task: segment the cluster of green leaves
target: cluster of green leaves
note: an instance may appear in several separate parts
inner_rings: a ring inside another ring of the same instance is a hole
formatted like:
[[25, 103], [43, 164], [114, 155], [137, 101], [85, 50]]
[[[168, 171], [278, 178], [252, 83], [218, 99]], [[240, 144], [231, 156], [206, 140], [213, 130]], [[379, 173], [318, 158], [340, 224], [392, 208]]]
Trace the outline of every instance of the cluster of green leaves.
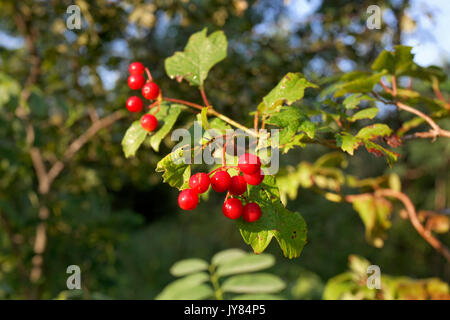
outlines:
[[[300, 214], [288, 211], [281, 203], [279, 194], [274, 176], [267, 176], [261, 185], [256, 187], [250, 186], [245, 195], [248, 200], [259, 204], [263, 212], [262, 218], [257, 223], [248, 223], [244, 221], [237, 221], [238, 227], [245, 242], [251, 246], [255, 253], [262, 253], [267, 247], [273, 238], [277, 240], [285, 256], [289, 258], [294, 258], [299, 256], [306, 241], [306, 224]], [[223, 32], [215, 32], [208, 36], [205, 29], [191, 36], [183, 52], [178, 52], [166, 59], [165, 67], [169, 77], [188, 81], [191, 85], [202, 87], [210, 69], [217, 63], [226, 57], [227, 49], [227, 41]], [[314, 137], [314, 124], [302, 115], [295, 113], [295, 109], [287, 110], [281, 110], [283, 103], [291, 104], [303, 98], [305, 87], [317, 87], [308, 81], [299, 73], [289, 73], [281, 81], [263, 100], [257, 109], [261, 114], [262, 119], [276, 123], [288, 128], [282, 141], [287, 141], [299, 130], [304, 130], [309, 136]], [[201, 150], [211, 140], [204, 128], [222, 131], [232, 128], [219, 118], [215, 118], [210, 121], [207, 117], [207, 108], [205, 107], [197, 118], [201, 123], [202, 134], [200, 141], [191, 141], [196, 145], [188, 147], [179, 148], [167, 155], [157, 164], [156, 172], [163, 172], [163, 181], [181, 190], [187, 188], [192, 169], [190, 165], [183, 160], [186, 155], [189, 159], [197, 150]], [[140, 126], [138, 121], [134, 122], [125, 134], [122, 144], [126, 156], [133, 156], [147, 136], [155, 152], [160, 142], [171, 130], [181, 110], [181, 106], [166, 103], [161, 106], [161, 111], [157, 114], [164, 123], [163, 127], [153, 134], [147, 134]], [[290, 113], [296, 114], [298, 123], [294, 125], [290, 122], [284, 126], [285, 118], [290, 117]], [[196, 125], [195, 121], [190, 130], [194, 131]]]
[[279, 277], [269, 273], [259, 271], [267, 269], [271, 267], [275, 264], [274, 256], [267, 254], [255, 255], [247, 253], [239, 249], [229, 249], [217, 253], [212, 257], [211, 262], [196, 258], [187, 259], [176, 262], [170, 269], [170, 273], [174, 276], [180, 278], [168, 284], [156, 298], [160, 300], [199, 300], [206, 299], [265, 300], [282, 299], [277, 294], [285, 288], [285, 284]]
[[322, 297], [327, 300], [351, 299], [355, 300], [425, 300], [429, 299], [434, 300], [446, 300], [450, 299], [450, 290], [448, 284], [436, 278], [424, 279], [417, 280], [407, 277], [398, 277], [382, 274], [380, 279], [381, 289], [372, 289], [367, 287], [367, 279], [372, 274], [368, 274], [368, 268], [371, 264], [369, 261], [362, 257], [355, 255], [349, 256], [349, 270], [332, 278], [327, 283]]
[[[319, 158], [313, 163], [302, 161], [295, 167], [290, 166], [283, 168], [277, 176], [282, 200], [285, 204], [288, 199], [297, 199], [298, 188], [312, 188], [330, 201], [339, 202], [343, 202], [345, 198], [344, 192], [359, 192], [373, 190], [380, 188], [388, 188], [393, 190], [400, 191], [401, 185], [398, 175], [394, 173], [378, 177], [372, 178], [360, 179], [352, 175], [346, 174], [344, 170], [348, 164], [343, 153], [333, 152], [324, 155]], [[391, 225], [390, 218], [393, 207], [391, 202], [383, 197], [377, 197], [368, 193], [358, 195], [354, 195], [352, 201], [353, 207], [359, 214], [366, 229], [366, 240], [376, 247], [382, 247], [384, 239], [386, 238], [386, 231]]]
[[[387, 75], [415, 77], [420, 73], [420, 78], [435, 81], [443, 79], [437, 68], [422, 68], [414, 63], [410, 47], [396, 46], [394, 52], [384, 50], [372, 65], [373, 72], [352, 72], [339, 77], [320, 93], [321, 101], [311, 106], [297, 104], [303, 97], [307, 88], [319, 88], [300, 73], [288, 73], [262, 100], [258, 106], [256, 115], [264, 124], [280, 129], [279, 146], [284, 154], [295, 147], [304, 147], [309, 143], [318, 143], [339, 149], [351, 155], [362, 145], [372, 154], [385, 157], [391, 167], [401, 156], [388, 148], [401, 146], [401, 140], [386, 123], [370, 123], [361, 127], [357, 122], [374, 120], [379, 110], [373, 102], [381, 96], [387, 100], [395, 98], [384, 92], [376, 95], [375, 90], [381, 79]], [[262, 207], [263, 217], [256, 223], [246, 223], [239, 220], [237, 224], [244, 240], [257, 253], [263, 252], [275, 236], [285, 256], [291, 258], [299, 256], [306, 241], [306, 226], [302, 216], [287, 210], [281, 202], [286, 202], [286, 194], [295, 199], [299, 185], [307, 188], [315, 186], [321, 189], [329, 189], [323, 193], [331, 201], [341, 201], [340, 191], [343, 186], [360, 187], [379, 185], [380, 179], [360, 181], [355, 177], [345, 176], [335, 165], [342, 165], [346, 162], [342, 155], [331, 154], [321, 158], [313, 165], [302, 161], [296, 169], [289, 169], [278, 176], [278, 184], [274, 177], [267, 176], [262, 185], [249, 188], [245, 196], [251, 201], [258, 203]], [[215, 32], [208, 36], [204, 29], [191, 36], [183, 52], [177, 52], [165, 62], [167, 75], [180, 81], [185, 80], [191, 85], [203, 88], [204, 82], [211, 68], [227, 56], [227, 40], [222, 31]], [[377, 247], [382, 246], [386, 231], [390, 226], [391, 203], [387, 199], [364, 196], [353, 201], [353, 206], [360, 215], [366, 227], [366, 239]], [[187, 156], [191, 157], [209, 143], [210, 138], [203, 134], [200, 141], [193, 141], [198, 147], [178, 149], [164, 157], [158, 164], [156, 171], [163, 172], [163, 181], [181, 190], [187, 188], [192, 169], [190, 165], [181, 160]], [[162, 107], [161, 119], [164, 123], [160, 130], [150, 136], [150, 144], [157, 152], [160, 141], [169, 133], [182, 109], [181, 105], [172, 105], [165, 103]], [[126, 156], [133, 156], [147, 135], [135, 121], [127, 132], [122, 143]], [[203, 129], [215, 129], [223, 131], [231, 127], [220, 119], [208, 120], [208, 108], [204, 107], [197, 117]], [[400, 97], [406, 95], [404, 90], [399, 89]], [[355, 127], [359, 127], [357, 132], [353, 133]]]

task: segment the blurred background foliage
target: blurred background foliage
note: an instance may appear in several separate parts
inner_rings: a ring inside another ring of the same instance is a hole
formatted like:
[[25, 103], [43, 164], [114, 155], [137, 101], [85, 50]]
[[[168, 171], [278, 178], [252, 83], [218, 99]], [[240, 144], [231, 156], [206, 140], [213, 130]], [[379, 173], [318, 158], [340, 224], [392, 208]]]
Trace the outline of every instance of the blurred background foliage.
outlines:
[[[288, 71], [301, 71], [312, 81], [320, 84], [325, 77], [356, 69], [367, 69], [380, 51], [402, 42], [405, 28], [412, 28], [413, 20], [407, 14], [410, 4], [408, 0], [362, 1], [197, 0], [111, 1], [38, 1], [26, 0], [0, 2], [0, 298], [38, 298], [71, 297], [65, 290], [67, 265], [79, 265], [82, 271], [83, 298], [154, 298], [172, 279], [168, 271], [175, 261], [194, 256], [207, 260], [216, 252], [233, 247], [249, 251], [234, 224], [223, 222], [220, 198], [201, 203], [194, 213], [181, 213], [176, 204], [177, 192], [161, 182], [161, 176], [154, 172], [156, 163], [173, 146], [166, 140], [159, 154], [143, 148], [134, 159], [126, 160], [119, 144], [127, 127], [138, 115], [128, 114], [99, 132], [82, 148], [65, 162], [65, 166], [47, 194], [41, 194], [27, 143], [27, 123], [34, 127], [34, 146], [40, 149], [44, 163], [48, 168], [62, 158], [70, 143], [86, 131], [95, 119], [125, 108], [125, 102], [130, 93], [126, 83], [128, 63], [138, 60], [144, 63], [167, 96], [200, 102], [199, 94], [185, 83], [178, 84], [165, 76], [163, 60], [183, 48], [189, 35], [206, 27], [211, 31], [223, 29], [229, 41], [228, 58], [213, 69], [206, 83], [207, 94], [217, 110], [248, 125], [253, 121], [248, 115]], [[326, 280], [346, 270], [349, 254], [359, 254], [380, 266], [382, 273], [415, 278], [437, 277], [449, 283], [450, 270], [444, 259], [417, 234], [409, 223], [395, 214], [383, 248], [375, 248], [365, 241], [364, 226], [351, 205], [330, 202], [310, 189], [300, 188], [295, 199], [288, 202], [288, 208], [301, 212], [308, 224], [308, 242], [300, 258], [293, 260], [283, 258], [273, 244], [268, 250], [278, 261], [271, 271], [285, 281], [290, 298], [321, 298]], [[395, 173], [401, 177], [404, 192], [412, 198], [417, 208], [443, 209], [449, 206], [450, 144], [442, 138], [433, 143], [424, 140], [407, 142], [400, 150], [402, 157], [392, 169], [387, 168], [384, 160], [360, 151], [348, 159], [347, 173], [363, 178]], [[30, 281], [30, 271], [35, 263], [34, 242], [37, 227], [42, 221], [38, 212], [43, 202], [48, 209], [46, 248], [42, 256], [42, 274]], [[324, 147], [312, 145], [282, 157], [282, 166], [295, 166], [302, 161], [313, 162], [327, 151]], [[379, 31], [366, 29], [367, 6], [378, 4], [388, 18]], [[82, 30], [66, 29], [67, 7], [72, 4], [79, 5], [82, 17]], [[395, 128], [403, 117], [387, 108], [382, 114], [383, 121]], [[431, 92], [431, 87], [416, 83], [424, 92]], [[450, 87], [450, 81], [440, 87], [445, 94]], [[21, 103], [25, 116], [18, 115], [17, 109]], [[22, 94], [25, 88], [30, 93], [25, 102]], [[448, 233], [440, 239], [449, 244]]]

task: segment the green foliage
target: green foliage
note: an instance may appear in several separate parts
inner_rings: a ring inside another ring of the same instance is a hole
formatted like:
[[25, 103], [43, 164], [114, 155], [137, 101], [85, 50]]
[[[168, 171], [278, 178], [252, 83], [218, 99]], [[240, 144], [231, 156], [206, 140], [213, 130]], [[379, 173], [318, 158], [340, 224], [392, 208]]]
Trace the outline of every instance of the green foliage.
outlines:
[[348, 300], [419, 300], [434, 299], [445, 300], [450, 298], [450, 292], [448, 284], [436, 278], [424, 279], [418, 280], [406, 277], [397, 277], [381, 274], [381, 289], [370, 288], [366, 285], [368, 278], [371, 274], [368, 270], [370, 262], [363, 258], [352, 254], [349, 258], [349, 271], [338, 275], [330, 279], [327, 283], [322, 297], [327, 300], [337, 300], [341, 299]]
[[277, 86], [273, 89], [263, 98], [263, 102], [258, 106], [258, 110], [265, 116], [270, 116], [274, 113], [278, 112], [283, 104], [284, 103], [290, 105], [295, 102], [303, 98], [305, 89], [308, 88], [317, 88], [317, 85], [310, 82], [300, 73], [287, 73], [283, 78], [277, 85]]
[[[275, 294], [285, 289], [285, 284], [279, 277], [269, 273], [256, 273], [254, 272], [269, 268], [274, 265], [275, 261], [274, 256], [267, 254], [255, 255], [246, 253], [239, 249], [230, 249], [215, 253], [210, 264], [200, 259], [192, 259], [182, 260], [176, 263], [171, 269], [171, 274], [175, 276], [185, 276], [168, 284], [156, 298], [161, 300], [174, 299], [188, 299], [192, 300], [203, 299], [245, 299], [249, 300], [272, 299], [280, 299], [281, 297]], [[234, 293], [243, 295], [230, 295]], [[202, 271], [208, 269], [208, 273]]]
[[167, 74], [171, 78], [186, 79], [191, 85], [202, 86], [207, 76], [210, 69], [216, 64], [225, 58], [227, 54], [227, 39], [222, 31], [217, 31], [207, 36], [207, 30], [206, 28], [201, 31], [192, 35], [189, 40], [183, 52], [177, 52], [171, 57], [166, 59], [165, 66]]
[[306, 242], [306, 224], [303, 218], [297, 213], [289, 212], [281, 203], [280, 197], [275, 178], [271, 176], [266, 176], [262, 184], [249, 187], [248, 194], [248, 201], [258, 203], [264, 213], [258, 221], [251, 223], [240, 220], [237, 223], [244, 241], [252, 247], [255, 253], [262, 253], [270, 243], [273, 237], [275, 237], [285, 256], [289, 258], [294, 258], [299, 256]]
[[166, 156], [157, 163], [156, 172], [163, 172], [163, 181], [167, 183], [171, 186], [182, 190], [188, 187], [190, 175], [191, 175], [191, 169], [190, 165], [185, 163], [184, 158], [185, 152], [183, 148], [179, 148]]

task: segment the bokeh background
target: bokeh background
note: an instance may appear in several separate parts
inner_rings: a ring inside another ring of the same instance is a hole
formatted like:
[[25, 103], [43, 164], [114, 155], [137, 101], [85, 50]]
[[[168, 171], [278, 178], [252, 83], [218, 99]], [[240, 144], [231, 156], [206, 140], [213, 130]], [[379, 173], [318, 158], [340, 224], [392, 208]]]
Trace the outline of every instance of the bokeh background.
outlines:
[[[100, 131], [66, 162], [47, 194], [42, 194], [30, 154], [28, 125], [34, 128], [33, 145], [39, 149], [47, 169], [63, 157], [70, 143], [87, 131], [93, 120], [123, 109], [130, 92], [126, 84], [128, 63], [139, 60], [150, 68], [153, 76], [167, 96], [200, 102], [198, 92], [185, 83], [178, 84], [167, 77], [164, 70], [164, 59], [183, 48], [189, 36], [205, 27], [211, 31], [223, 29], [229, 41], [228, 57], [210, 72], [206, 85], [209, 98], [217, 110], [250, 125], [252, 120], [248, 115], [288, 71], [301, 71], [312, 81], [318, 82], [325, 77], [357, 69], [367, 69], [381, 50], [400, 43], [414, 46], [415, 61], [424, 66], [436, 64], [450, 72], [449, 1], [401, 0], [383, 1], [247, 0], [62, 1], [2, 1], [0, 7], [0, 298], [27, 298], [52, 299], [66, 289], [66, 266], [74, 264], [81, 267], [84, 298], [152, 299], [173, 279], [168, 270], [175, 261], [189, 257], [209, 258], [217, 251], [234, 247], [251, 251], [244, 243], [235, 224], [226, 222], [221, 212], [221, 199], [213, 195], [193, 212], [179, 212], [176, 190], [161, 182], [161, 176], [155, 172], [155, 164], [171, 149], [172, 143], [166, 140], [158, 154], [147, 147], [140, 150], [135, 158], [125, 160], [120, 143], [126, 129], [139, 115], [128, 114]], [[308, 225], [308, 243], [299, 259], [284, 259], [274, 242], [268, 249], [278, 260], [272, 271], [288, 282], [287, 298], [321, 298], [320, 287], [331, 277], [346, 270], [349, 254], [359, 254], [380, 266], [382, 272], [416, 278], [435, 277], [450, 281], [449, 265], [414, 230], [408, 222], [395, 215], [383, 248], [375, 248], [365, 241], [363, 224], [351, 205], [331, 203], [310, 190], [300, 189], [297, 199], [288, 203], [288, 208], [302, 213]], [[349, 160], [348, 171], [361, 177], [371, 177], [394, 171], [401, 176], [404, 190], [419, 208], [442, 209], [449, 207], [450, 187], [450, 146], [443, 138], [435, 142], [413, 141], [401, 147], [402, 159], [390, 170], [383, 160], [361, 152]], [[289, 152], [282, 160], [282, 165], [315, 160], [325, 151], [319, 145]], [[82, 26], [81, 30], [67, 30], [67, 7], [73, 3], [81, 8]], [[376, 4], [382, 9], [381, 30], [366, 29], [367, 7]], [[307, 294], [298, 288], [298, 277], [306, 270], [313, 273], [317, 286]], [[46, 247], [40, 256], [35, 255], [35, 234], [45, 220]], [[399, 121], [399, 115], [388, 107], [381, 114], [382, 120], [393, 125]], [[39, 264], [41, 272], [30, 279], [30, 271]], [[445, 82], [440, 89], [448, 96], [450, 82]], [[185, 115], [178, 125], [188, 123], [190, 115]], [[445, 243], [450, 243], [448, 233], [440, 238]], [[17, 112], [18, 105], [24, 108], [25, 116]], [[44, 203], [49, 213], [41, 212]]]

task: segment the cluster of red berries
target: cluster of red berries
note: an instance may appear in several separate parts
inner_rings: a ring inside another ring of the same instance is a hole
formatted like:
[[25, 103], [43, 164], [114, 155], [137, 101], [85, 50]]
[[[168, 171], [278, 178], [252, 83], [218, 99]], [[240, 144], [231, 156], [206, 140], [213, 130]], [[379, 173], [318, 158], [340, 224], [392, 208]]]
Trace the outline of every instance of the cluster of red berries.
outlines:
[[238, 197], [243, 195], [247, 189], [247, 185], [258, 185], [263, 181], [264, 176], [261, 170], [261, 163], [259, 157], [253, 154], [247, 153], [240, 156], [238, 160], [238, 167], [239, 171], [238, 175], [231, 177], [226, 170], [232, 167], [222, 167], [213, 171], [208, 174], [203, 172], [195, 174], [190, 178], [189, 183], [190, 188], [180, 192], [178, 199], [178, 203], [181, 209], [186, 210], [192, 210], [197, 207], [199, 200], [198, 194], [202, 194], [208, 190], [210, 185], [215, 192], [221, 192], [229, 191], [222, 208], [223, 215], [231, 219], [237, 219], [242, 216], [245, 221], [250, 222], [254, 222], [260, 219], [262, 213], [260, 207], [257, 203], [247, 202], [244, 206]]
[[[129, 88], [133, 90], [137, 90], [141, 89], [142, 94], [146, 99], [151, 100], [155, 100], [160, 95], [160, 91], [159, 87], [156, 83], [152, 81], [150, 73], [146, 69], [142, 63], [138, 62], [134, 62], [129, 65], [129, 71], [130, 75], [128, 78], [128, 84]], [[158, 121], [154, 115], [150, 114], [145, 114], [141, 119], [141, 125], [143, 129], [150, 132], [156, 129], [158, 125]], [[126, 105], [127, 109], [131, 112], [138, 112], [142, 111], [143, 107], [143, 103], [142, 99], [137, 96], [132, 96], [127, 99]], [[150, 78], [146, 81], [144, 77], [144, 73], [146, 70]]]

